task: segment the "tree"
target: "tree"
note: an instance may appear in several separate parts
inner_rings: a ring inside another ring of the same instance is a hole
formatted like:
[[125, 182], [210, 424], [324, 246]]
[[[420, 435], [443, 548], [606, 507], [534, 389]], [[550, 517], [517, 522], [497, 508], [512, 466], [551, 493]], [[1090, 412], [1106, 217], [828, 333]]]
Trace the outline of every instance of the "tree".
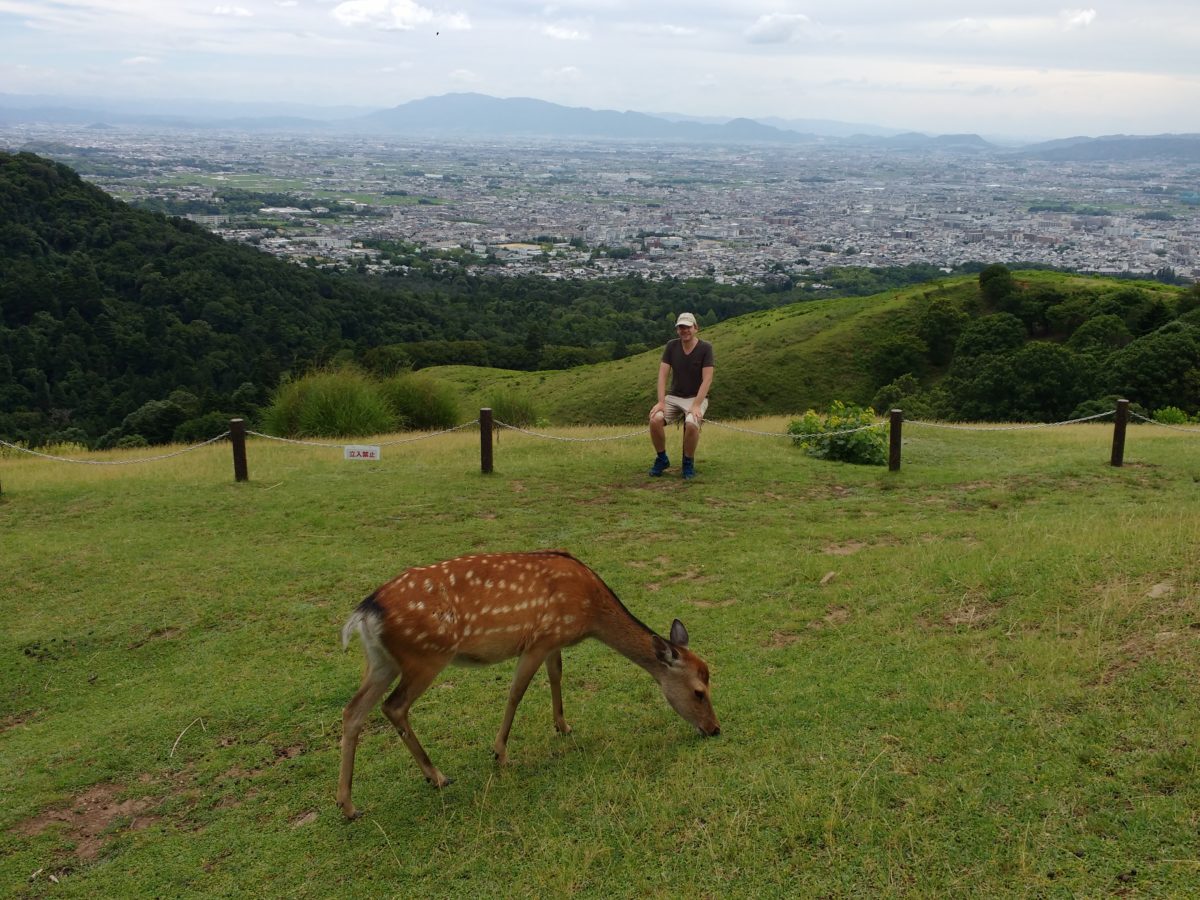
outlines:
[[956, 302], [946, 297], [933, 297], [921, 313], [918, 325], [918, 334], [925, 342], [928, 348], [930, 361], [935, 365], [939, 366], [947, 364], [953, 356], [956, 342], [963, 328], [969, 319]]
[[1107, 360], [1107, 385], [1110, 391], [1140, 403], [1148, 409], [1175, 406], [1194, 414], [1200, 405], [1197, 389], [1200, 384], [1200, 331], [1181, 323], [1174, 323], [1138, 339], [1114, 353]]
[[1026, 336], [1025, 328], [1019, 319], [1009, 313], [996, 313], [970, 321], [962, 330], [955, 347], [955, 364], [964, 359], [972, 359], [983, 355], [1003, 353], [1016, 349], [1024, 344]]
[[1005, 301], [1015, 292], [1016, 284], [1009, 269], [1001, 264], [992, 264], [983, 269], [978, 276], [978, 281], [981, 293], [986, 303], [993, 308], [1000, 309], [1004, 307]]
[[1111, 314], [1104, 314], [1088, 320], [1081, 324], [1072, 334], [1066, 345], [1074, 351], [1084, 353], [1105, 354], [1125, 346], [1133, 340], [1133, 336], [1119, 316]]

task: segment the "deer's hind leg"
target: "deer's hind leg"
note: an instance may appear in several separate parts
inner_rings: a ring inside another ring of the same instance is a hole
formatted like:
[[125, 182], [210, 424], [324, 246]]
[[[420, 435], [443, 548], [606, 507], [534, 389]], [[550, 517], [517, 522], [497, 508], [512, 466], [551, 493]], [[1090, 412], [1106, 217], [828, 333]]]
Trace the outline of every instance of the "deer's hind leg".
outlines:
[[433, 764], [409, 724], [408, 715], [411, 706], [428, 688], [442, 669], [448, 664], [450, 657], [439, 658], [435, 657], [415, 662], [404, 661], [401, 665], [401, 679], [395, 690], [383, 703], [383, 712], [394, 726], [423, 772], [426, 779], [436, 787], [444, 787], [452, 783]]
[[351, 802], [351, 792], [356, 751], [366, 717], [378, 702], [399, 673], [399, 668], [390, 661], [369, 656], [361, 687], [343, 710], [343, 732], [341, 742], [341, 763], [337, 797], [337, 802], [346, 818], [353, 819], [360, 815]]

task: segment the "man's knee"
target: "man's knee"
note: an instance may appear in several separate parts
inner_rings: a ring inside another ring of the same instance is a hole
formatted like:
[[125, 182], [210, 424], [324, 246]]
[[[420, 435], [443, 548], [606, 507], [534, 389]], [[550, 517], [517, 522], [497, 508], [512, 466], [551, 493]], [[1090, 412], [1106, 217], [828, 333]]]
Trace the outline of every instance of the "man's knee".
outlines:
[[684, 422], [685, 430], [691, 430], [698, 433], [701, 427], [700, 423], [690, 411], [686, 416]]
[[650, 420], [651, 425], [657, 425], [661, 426], [665, 425], [665, 414], [662, 410], [658, 410], [651, 413]]

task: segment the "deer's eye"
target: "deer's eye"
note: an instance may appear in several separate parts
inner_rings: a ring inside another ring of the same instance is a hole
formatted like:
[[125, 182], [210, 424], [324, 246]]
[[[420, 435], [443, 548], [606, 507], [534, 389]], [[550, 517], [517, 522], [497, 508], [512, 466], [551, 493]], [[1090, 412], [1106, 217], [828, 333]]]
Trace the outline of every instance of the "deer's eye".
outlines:
[[696, 699], [702, 701], [705, 699], [705, 691], [697, 689], [694, 692]]

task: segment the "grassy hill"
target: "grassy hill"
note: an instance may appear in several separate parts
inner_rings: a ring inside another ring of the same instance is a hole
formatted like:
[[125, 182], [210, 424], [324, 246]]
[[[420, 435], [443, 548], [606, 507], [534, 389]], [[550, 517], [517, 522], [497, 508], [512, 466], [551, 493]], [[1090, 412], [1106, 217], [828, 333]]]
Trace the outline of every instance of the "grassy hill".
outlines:
[[[80, 466], [9, 454], [0, 458], [0, 793], [0, 892], [13, 897], [279, 896], [309, 897], [712, 896], [1017, 897], [1198, 896], [1197, 818], [1200, 803], [1197, 465], [1200, 435], [1147, 426], [1130, 429], [1124, 469], [1108, 467], [1108, 424], [1016, 432], [908, 429], [901, 472], [816, 462], [781, 441], [713, 428], [702, 445], [699, 480], [647, 479], [644, 439], [573, 445], [507, 434], [497, 449], [495, 475], [479, 475], [478, 436], [467, 431], [386, 449], [380, 463], [345, 463], [337, 450], [251, 441], [249, 483], [235, 484], [226, 445], [143, 465]], [[341, 711], [361, 678], [360, 648], [340, 649], [339, 628], [359, 600], [402, 569], [465, 553], [563, 546], [595, 568], [637, 617], [662, 633], [678, 615], [711, 668], [722, 737], [703, 741], [672, 713], [646, 674], [594, 641], [564, 651], [564, 698], [572, 735], [555, 735], [545, 677], [539, 672], [518, 713], [504, 770], [490, 754], [514, 665], [447, 670], [413, 708], [411, 724], [452, 787], [432, 790], [383, 716], [373, 715], [359, 751], [354, 797], [365, 817], [346, 824], [334, 804]], [[774, 433], [784, 418], [739, 423]], [[558, 433], [579, 438], [620, 431], [577, 428]], [[90, 457], [130, 462], [146, 449]]]
[[[709, 415], [716, 419], [773, 413], [800, 413], [809, 408], [824, 409], [834, 400], [868, 404], [886, 379], [878, 374], [876, 355], [887, 342], [919, 331], [922, 314], [934, 299], [947, 302], [974, 319], [994, 311], [981, 297], [977, 277], [962, 276], [870, 296], [812, 301], [746, 314], [703, 330], [702, 337], [714, 343], [717, 364]], [[652, 403], [660, 349], [615, 361], [550, 372], [516, 372], [465, 366], [433, 367], [427, 372], [456, 386], [470, 410], [489, 405], [498, 392], [520, 393], [532, 397], [547, 420], [559, 423], [640, 423]], [[1057, 304], [1104, 304], [1108, 298], [1133, 290], [1147, 302], [1174, 309], [1184, 294], [1180, 288], [1153, 283], [1138, 283], [1135, 288], [1120, 280], [1040, 271], [1014, 272], [1018, 290], [1033, 297], [1053, 293]], [[928, 364], [923, 379], [932, 386], [941, 382], [951, 366]], [[1069, 333], [1045, 334], [1042, 339], [1061, 344]]]

